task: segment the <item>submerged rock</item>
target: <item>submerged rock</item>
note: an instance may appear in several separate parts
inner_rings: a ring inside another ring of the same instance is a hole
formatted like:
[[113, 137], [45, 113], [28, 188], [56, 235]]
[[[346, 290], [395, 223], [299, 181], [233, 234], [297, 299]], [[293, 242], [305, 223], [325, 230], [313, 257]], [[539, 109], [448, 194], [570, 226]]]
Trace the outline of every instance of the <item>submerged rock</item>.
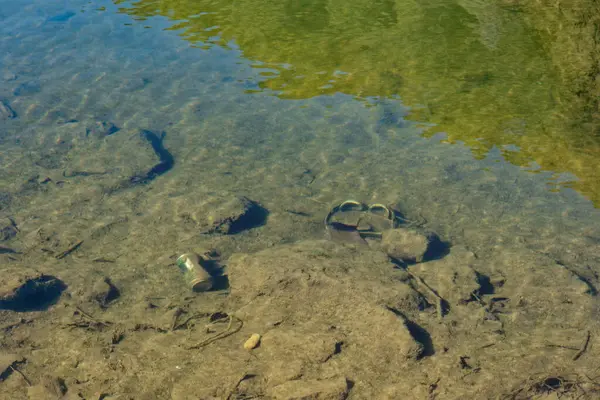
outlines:
[[436, 260], [410, 267], [413, 272], [420, 276], [433, 287], [435, 287], [439, 295], [448, 301], [453, 305], [459, 305], [472, 300], [472, 295], [478, 293], [481, 285], [479, 277], [473, 266], [476, 260], [475, 254], [464, 247], [456, 246], [444, 259]]
[[86, 128], [86, 136], [92, 136], [100, 138], [111, 135], [120, 130], [116, 125], [111, 122], [103, 121], [97, 121], [90, 126], [90, 127]]
[[64, 379], [58, 377], [48, 376], [50, 375], [42, 377], [41, 382], [33, 386], [29, 386], [27, 392], [29, 399], [35, 400], [44, 398], [45, 399], [63, 399], [68, 389]]
[[17, 75], [13, 72], [9, 71], [5, 71], [2, 76], [2, 79], [5, 81], [13, 81], [17, 79]]
[[428, 248], [429, 240], [426, 236], [416, 232], [402, 228], [384, 230], [382, 238], [382, 249], [391, 257], [406, 262], [421, 262]]
[[244, 343], [243, 347], [247, 350], [251, 350], [255, 348], [260, 344], [260, 340], [261, 338], [260, 334], [255, 333], [251, 335], [249, 339]]
[[258, 203], [245, 197], [233, 197], [221, 203], [208, 214], [204, 222], [211, 226], [203, 232], [205, 233], [236, 234], [248, 229], [260, 226], [264, 224], [268, 215], [268, 211]]
[[104, 309], [108, 307], [110, 303], [120, 297], [120, 291], [112, 282], [109, 277], [104, 277], [98, 279], [91, 288], [87, 294], [87, 299], [98, 304], [102, 308]]
[[25, 270], [21, 268], [10, 270], [3, 270], [3, 274], [0, 278], [0, 309], [10, 310], [20, 312], [36, 311], [43, 310], [56, 303], [66, 286], [60, 279], [50, 275], [46, 275], [34, 270]]
[[0, 101], [0, 120], [3, 120], [16, 118], [16, 113], [12, 109], [9, 104], [2, 101]]

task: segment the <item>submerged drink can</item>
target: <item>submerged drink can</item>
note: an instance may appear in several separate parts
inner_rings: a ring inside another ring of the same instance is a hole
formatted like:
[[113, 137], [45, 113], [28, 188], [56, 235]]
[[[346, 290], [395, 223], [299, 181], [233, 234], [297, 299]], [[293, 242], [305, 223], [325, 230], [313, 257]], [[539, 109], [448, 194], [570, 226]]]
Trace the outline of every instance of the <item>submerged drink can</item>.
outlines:
[[211, 276], [203, 266], [200, 258], [196, 253], [185, 253], [176, 260], [176, 264], [184, 274], [184, 278], [193, 291], [200, 292], [211, 290], [213, 283], [213, 281]]

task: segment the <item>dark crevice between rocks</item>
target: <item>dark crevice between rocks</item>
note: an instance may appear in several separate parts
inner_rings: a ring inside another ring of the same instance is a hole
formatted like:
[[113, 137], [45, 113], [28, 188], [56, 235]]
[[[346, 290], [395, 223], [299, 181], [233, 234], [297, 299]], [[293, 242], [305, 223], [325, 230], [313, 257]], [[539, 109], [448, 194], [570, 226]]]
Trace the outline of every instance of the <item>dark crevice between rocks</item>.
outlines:
[[587, 285], [588, 287], [587, 293], [591, 295], [591, 296], [595, 296], [599, 293], [598, 292], [594, 285], [586, 278], [578, 274], [576, 274], [577, 278]]
[[213, 285], [212, 286], [211, 291], [219, 291], [228, 290], [230, 287], [228, 276], [223, 274], [218, 275], [212, 276]]
[[429, 233], [428, 236], [429, 243], [426, 251], [423, 257], [422, 263], [423, 262], [431, 261], [441, 259], [450, 253], [451, 243], [441, 240], [437, 234], [433, 233]]
[[20, 359], [16, 359], [12, 362], [1, 366], [6, 368], [3, 370], [0, 369], [0, 382], [2, 382], [6, 380], [14, 371], [18, 370], [19, 366], [25, 365], [27, 360], [24, 358], [18, 358]]
[[60, 297], [62, 293], [68, 286], [59, 279], [50, 275], [42, 275], [28, 280], [10, 295], [0, 300], [0, 309], [10, 310], [18, 312], [43, 311], [56, 303]]
[[543, 380], [534, 384], [532, 388], [535, 393], [541, 393], [539, 394], [556, 392], [560, 389], [567, 392], [574, 388], [576, 384], [569, 380], [562, 377], [548, 377]]
[[243, 198], [244, 208], [242, 212], [237, 215], [222, 219], [208, 230], [201, 232], [203, 234], [220, 234], [233, 235], [255, 228], [265, 225], [269, 214], [269, 211], [257, 202], [244, 197]]
[[347, 390], [349, 391], [353, 389], [355, 385], [355, 383], [354, 381], [347, 378], [346, 379]]
[[[439, 296], [439, 311], [438, 311], [440, 316], [443, 317], [449, 314], [451, 310], [451, 307], [449, 302], [440, 296], [439, 295], [436, 290], [432, 289], [431, 289], [433, 293], [435, 293], [438, 298]], [[438, 305], [425, 298], [427, 303], [428, 308], [429, 307], [436, 308], [437, 310]], [[423, 294], [419, 291], [419, 293]]]
[[426, 330], [414, 322], [409, 319], [405, 314], [398, 310], [394, 308], [389, 306], [384, 307], [402, 319], [409, 332], [414, 339], [423, 346], [423, 350], [416, 359], [419, 360], [425, 357], [431, 356], [435, 354], [435, 350], [431, 336]]
[[108, 195], [114, 193], [140, 185], [144, 185], [149, 183], [156, 178], [172, 169], [175, 160], [171, 153], [164, 147], [163, 140], [165, 136], [164, 131], [160, 136], [153, 132], [145, 130], [140, 130], [140, 136], [149, 143], [159, 159], [159, 163], [154, 166], [144, 173], [133, 176], [117, 185], [116, 187], [107, 190]]
[[154, 151], [159, 158], [159, 163], [157, 164], [144, 174], [140, 176], [135, 176], [130, 179], [132, 184], [145, 184], [170, 170], [174, 164], [174, 158], [168, 150], [163, 145], [163, 140], [166, 133], [162, 133], [160, 137], [152, 131], [142, 130], [139, 134], [147, 141], [148, 141]]
[[406, 268], [406, 267], [420, 263], [442, 259], [450, 253], [451, 246], [450, 242], [443, 241], [436, 233], [432, 232], [423, 233], [427, 236], [428, 242], [427, 248], [423, 256], [423, 257], [420, 261], [407, 259], [401, 260], [393, 257], [392, 261], [396, 264]]
[[430, 302], [427, 301], [427, 299], [422, 293], [418, 292], [417, 291], [418, 296], [418, 300], [417, 309], [420, 311], [424, 311], [429, 308], [433, 306]]
[[477, 281], [480, 286], [476, 294], [480, 296], [483, 295], [490, 295], [495, 293], [495, 288], [491, 281], [490, 277], [488, 276], [475, 271]]
[[481, 304], [485, 306], [482, 296], [495, 294], [495, 288], [491, 281], [490, 277], [480, 273], [474, 270], [476, 277], [477, 282], [479, 285], [479, 287], [473, 291], [468, 299], [461, 300], [461, 304], [466, 304], [472, 302], [476, 302]]
[[211, 291], [215, 291], [226, 290], [230, 288], [228, 276], [224, 274], [224, 269], [218, 260], [207, 258], [203, 258], [202, 263], [202, 267], [208, 272], [211, 277], [213, 283]]
[[263, 207], [258, 203], [249, 199], [246, 211], [237, 219], [231, 222], [228, 234], [235, 234], [254, 228], [265, 225], [269, 213], [267, 209]]
[[342, 350], [342, 347], [344, 343], [343, 341], [339, 341], [335, 343], [334, 350], [334, 355], [340, 354]]
[[103, 289], [94, 295], [94, 299], [102, 309], [107, 309], [111, 302], [112, 302], [120, 297], [120, 291], [113, 283], [110, 278], [106, 277], [102, 279], [105, 285]]
[[19, 253], [13, 249], [8, 247], [2, 246], [0, 244], [0, 254], [21, 254]]

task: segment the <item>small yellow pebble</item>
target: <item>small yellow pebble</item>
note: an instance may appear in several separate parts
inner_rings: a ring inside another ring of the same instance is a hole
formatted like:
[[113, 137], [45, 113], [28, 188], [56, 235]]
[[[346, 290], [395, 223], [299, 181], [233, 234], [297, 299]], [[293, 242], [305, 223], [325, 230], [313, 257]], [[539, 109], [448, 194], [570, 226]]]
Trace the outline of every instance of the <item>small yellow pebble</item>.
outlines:
[[261, 335], [256, 333], [251, 335], [249, 339], [244, 343], [244, 348], [247, 350], [251, 350], [255, 348], [259, 345], [261, 337]]

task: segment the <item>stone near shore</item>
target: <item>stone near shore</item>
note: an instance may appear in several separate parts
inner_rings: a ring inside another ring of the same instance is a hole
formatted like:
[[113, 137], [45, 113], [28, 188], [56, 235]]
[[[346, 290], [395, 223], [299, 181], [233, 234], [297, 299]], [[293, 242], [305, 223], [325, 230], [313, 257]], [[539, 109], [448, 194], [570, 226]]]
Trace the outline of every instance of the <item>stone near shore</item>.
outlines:
[[385, 230], [382, 237], [382, 249], [391, 257], [406, 262], [421, 262], [427, 250], [429, 243], [429, 241], [427, 237], [417, 232], [401, 228]]
[[243, 347], [247, 350], [251, 350], [255, 348], [259, 345], [261, 337], [260, 334], [255, 333], [251, 335], [249, 339], [245, 342]]

